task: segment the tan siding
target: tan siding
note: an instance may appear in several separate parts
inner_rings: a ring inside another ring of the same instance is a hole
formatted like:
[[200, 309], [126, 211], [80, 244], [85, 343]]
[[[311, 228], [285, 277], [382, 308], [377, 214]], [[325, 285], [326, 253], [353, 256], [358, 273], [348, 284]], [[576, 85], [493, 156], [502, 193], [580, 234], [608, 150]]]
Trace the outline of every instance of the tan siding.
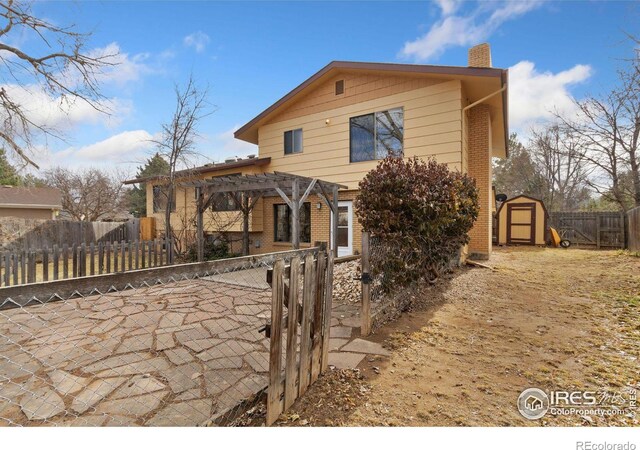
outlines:
[[[335, 76], [322, 85], [302, 97], [280, 114], [272, 119], [271, 122], [277, 122], [297, 117], [335, 109], [361, 102], [409, 91], [439, 83], [440, 81], [436, 79], [421, 77], [395, 76], [384, 75], [343, 73]], [[344, 94], [335, 95], [335, 82], [339, 80], [344, 80]]]
[[45, 220], [55, 219], [55, 215], [53, 210], [47, 209], [19, 208], [0, 208], [0, 217], [16, 217], [28, 219], [47, 219]]
[[[349, 163], [349, 119], [354, 116], [397, 107], [404, 107], [404, 151], [406, 157], [434, 157], [439, 161], [461, 167], [461, 83], [455, 80], [433, 84], [433, 79], [425, 86], [357, 103], [333, 102], [342, 106], [333, 109], [300, 116], [300, 112], [309, 112], [309, 108], [296, 108], [297, 113], [282, 114], [279, 121], [267, 124], [259, 129], [259, 144], [261, 157], [271, 157], [270, 172], [274, 170], [321, 178], [325, 180], [345, 184], [351, 189], [356, 189], [358, 183], [366, 173], [377, 165], [377, 161]], [[284, 155], [284, 131], [303, 128], [303, 150], [302, 154]], [[408, 83], [402, 77], [391, 77], [390, 82]], [[333, 82], [329, 82], [329, 87], [333, 90]], [[362, 98], [356, 95], [352, 99]]]
[[[176, 230], [190, 229], [195, 230], [196, 207], [195, 202], [195, 188], [184, 188], [178, 187], [176, 191], [176, 211], [171, 214], [171, 225]], [[214, 232], [223, 228], [229, 232], [242, 232], [242, 214], [238, 212], [214, 212], [209, 211], [203, 216], [205, 232]], [[156, 218], [156, 225], [159, 232], [164, 232], [164, 212], [153, 213], [152, 184], [147, 182], [147, 216]], [[250, 232], [262, 232], [262, 215], [261, 200], [259, 200], [250, 217]], [[236, 173], [251, 174], [264, 172], [262, 167], [250, 167], [238, 168], [215, 172], [215, 176], [222, 176]], [[192, 177], [193, 180], [211, 178], [214, 174], [202, 174]]]

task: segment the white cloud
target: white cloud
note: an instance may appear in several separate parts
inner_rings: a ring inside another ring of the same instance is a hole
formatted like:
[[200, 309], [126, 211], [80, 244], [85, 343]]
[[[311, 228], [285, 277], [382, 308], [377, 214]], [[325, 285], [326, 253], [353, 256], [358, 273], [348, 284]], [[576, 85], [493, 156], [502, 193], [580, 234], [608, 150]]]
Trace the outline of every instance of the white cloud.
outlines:
[[441, 10], [443, 15], [449, 15], [457, 11], [461, 4], [463, 0], [433, 0], [438, 5]]
[[65, 149], [56, 151], [43, 151], [43, 155], [39, 161], [44, 169], [56, 166], [60, 166], [77, 168], [98, 167], [123, 169], [132, 172], [138, 164], [146, 160], [154, 145], [151, 140], [157, 137], [144, 130], [133, 130], [119, 133], [97, 142], [81, 147], [69, 147]]
[[135, 130], [133, 131], [125, 131], [93, 144], [79, 148], [73, 152], [74, 157], [86, 160], [105, 160], [113, 162], [117, 162], [132, 161], [134, 157], [144, 151], [149, 150], [154, 144], [150, 141], [154, 138], [151, 134], [144, 130]]
[[230, 129], [218, 134], [212, 139], [213, 143], [213, 148], [215, 148], [216, 152], [214, 156], [216, 160], [221, 161], [228, 157], [234, 156], [245, 157], [251, 154], [258, 155], [258, 148], [257, 146], [235, 138], [233, 133], [239, 128], [239, 124]]
[[462, 14], [452, 15], [459, 7], [458, 2], [449, 0], [437, 1], [442, 11], [442, 16], [429, 30], [426, 34], [410, 42], [406, 42], [400, 53], [400, 57], [423, 61], [437, 58], [450, 47], [475, 45], [487, 39], [505, 22], [519, 17], [536, 8], [542, 4], [542, 0], [527, 0], [508, 2], [487, 2], [481, 3], [472, 11], [466, 15]]
[[[60, 97], [53, 97], [37, 85], [29, 85], [21, 86], [13, 84], [0, 85], [0, 88], [5, 90], [12, 101], [20, 105], [28, 118], [37, 125], [58, 130], [62, 132], [80, 124], [102, 124], [106, 126], [116, 125], [128, 115], [133, 107], [131, 101], [117, 98], [103, 99], [95, 102], [95, 107], [81, 99], [68, 97], [64, 99]], [[0, 118], [5, 113], [0, 112]]]
[[137, 81], [145, 74], [153, 73], [154, 71], [149, 64], [149, 60], [151, 56], [149, 53], [141, 53], [133, 55], [123, 52], [118, 43], [114, 42], [104, 47], [93, 49], [88, 55], [94, 58], [104, 58], [104, 61], [111, 64], [103, 68], [102, 72], [97, 77], [99, 81], [116, 84], [121, 86], [133, 81]]
[[185, 46], [189, 47], [193, 47], [197, 53], [202, 53], [210, 42], [210, 38], [205, 32], [197, 31], [183, 38], [183, 42]]
[[570, 113], [576, 110], [569, 89], [573, 85], [583, 82], [591, 76], [592, 68], [588, 65], [579, 64], [567, 70], [556, 73], [537, 71], [533, 62], [527, 61], [522, 61], [509, 68], [509, 119], [511, 128], [523, 134], [527, 133], [530, 127], [536, 123], [553, 119], [555, 110], [562, 113]]

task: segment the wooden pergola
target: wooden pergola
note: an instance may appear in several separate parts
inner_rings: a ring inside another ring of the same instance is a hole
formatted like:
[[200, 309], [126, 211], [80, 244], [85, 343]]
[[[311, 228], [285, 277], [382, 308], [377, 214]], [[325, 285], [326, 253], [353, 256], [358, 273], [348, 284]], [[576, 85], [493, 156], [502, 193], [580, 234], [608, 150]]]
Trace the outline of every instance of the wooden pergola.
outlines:
[[300, 209], [309, 195], [315, 194], [323, 200], [333, 214], [330, 226], [331, 230], [331, 239], [330, 248], [337, 257], [337, 234], [338, 190], [348, 188], [343, 185], [308, 177], [280, 172], [268, 173], [243, 175], [239, 174], [215, 177], [210, 179], [185, 182], [181, 186], [195, 188], [197, 209], [197, 251], [198, 261], [203, 261], [204, 245], [204, 212], [218, 199], [226, 197], [231, 198], [243, 216], [243, 240], [242, 251], [245, 256], [249, 254], [249, 216], [259, 199], [265, 197], [280, 197], [288, 206], [291, 212], [291, 222], [292, 248], [297, 250], [300, 246]]

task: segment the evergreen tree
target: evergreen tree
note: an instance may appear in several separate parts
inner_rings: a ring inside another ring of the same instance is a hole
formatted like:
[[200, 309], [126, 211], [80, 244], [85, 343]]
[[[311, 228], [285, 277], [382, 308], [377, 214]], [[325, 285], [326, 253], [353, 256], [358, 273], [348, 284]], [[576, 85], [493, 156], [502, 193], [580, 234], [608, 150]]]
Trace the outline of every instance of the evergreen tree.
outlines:
[[0, 148], [0, 185], [6, 185], [17, 186], [21, 184], [21, 178], [15, 168], [11, 165], [6, 156], [4, 148]]
[[[146, 206], [146, 187], [145, 183], [140, 183], [136, 185], [129, 191], [128, 196], [129, 211], [136, 217], [143, 217], [147, 215]], [[139, 167], [135, 178], [142, 178], [169, 174], [169, 165], [165, 159], [157, 152], [154, 156], [149, 159], [143, 167]]]

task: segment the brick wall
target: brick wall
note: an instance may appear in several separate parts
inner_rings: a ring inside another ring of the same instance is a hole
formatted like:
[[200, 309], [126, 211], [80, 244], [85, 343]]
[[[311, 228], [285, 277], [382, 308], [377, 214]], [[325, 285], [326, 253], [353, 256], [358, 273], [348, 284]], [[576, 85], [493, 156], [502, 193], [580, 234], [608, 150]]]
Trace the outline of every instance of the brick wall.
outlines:
[[490, 140], [490, 120], [489, 109], [487, 105], [482, 104], [468, 110], [468, 127], [467, 131], [468, 153], [468, 174], [475, 179], [479, 192], [480, 210], [478, 219], [470, 233], [469, 253], [472, 258], [481, 259], [488, 259], [491, 250], [492, 217], [491, 190], [492, 182]]
[[484, 43], [473, 47], [468, 51], [468, 67], [492, 67], [490, 47], [488, 43]]
[[[251, 233], [251, 253], [255, 254], [289, 250], [292, 245], [288, 242], [274, 242], [274, 218], [273, 205], [284, 203], [282, 199], [278, 197], [263, 198], [263, 208], [264, 225], [262, 233]], [[311, 243], [301, 243], [301, 248], [309, 247], [315, 242], [320, 241], [329, 243], [330, 237], [330, 211], [326, 204], [316, 195], [310, 195], [306, 201], [311, 203]], [[354, 253], [360, 253], [361, 247], [361, 239], [362, 229], [356, 218], [354, 209], [352, 242]], [[354, 200], [357, 193], [356, 190], [339, 192], [339, 200]], [[260, 247], [256, 249], [256, 240], [260, 240]], [[321, 205], [320, 209], [316, 208], [319, 202]]]

